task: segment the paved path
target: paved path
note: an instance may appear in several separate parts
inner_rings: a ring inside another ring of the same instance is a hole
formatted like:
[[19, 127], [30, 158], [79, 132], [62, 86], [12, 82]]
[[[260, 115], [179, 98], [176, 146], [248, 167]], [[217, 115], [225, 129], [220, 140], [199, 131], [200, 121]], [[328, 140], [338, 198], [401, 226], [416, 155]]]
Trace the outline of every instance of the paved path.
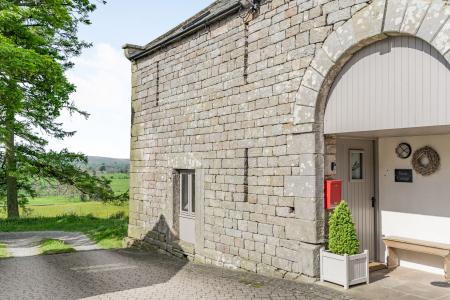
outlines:
[[0, 233], [0, 242], [7, 245], [9, 254], [14, 257], [21, 257], [39, 255], [40, 251], [39, 247], [40, 243], [43, 239], [56, 239], [64, 241], [78, 251], [99, 249], [99, 247], [84, 234], [77, 232], [49, 231], [41, 231], [39, 232], [24, 232]]
[[78, 299], [82, 298], [99, 299], [285, 299], [325, 299], [342, 300], [351, 298], [331, 289], [317, 285], [264, 277], [256, 274], [229, 270], [212, 266], [193, 264], [157, 253], [125, 249], [127, 250], [97, 250], [55, 255], [4, 259], [0, 261], [0, 273], [1, 299]]

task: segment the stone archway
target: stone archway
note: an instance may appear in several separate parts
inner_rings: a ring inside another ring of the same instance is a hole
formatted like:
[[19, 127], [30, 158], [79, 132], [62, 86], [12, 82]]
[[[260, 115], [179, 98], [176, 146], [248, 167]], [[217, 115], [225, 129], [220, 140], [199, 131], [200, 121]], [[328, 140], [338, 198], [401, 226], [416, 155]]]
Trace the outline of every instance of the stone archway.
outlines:
[[450, 64], [450, 4], [443, 0], [374, 0], [371, 4], [355, 14], [341, 26], [332, 32], [324, 42], [322, 48], [317, 50], [314, 57], [301, 82], [295, 101], [293, 121], [295, 125], [312, 129], [314, 142], [310, 141], [312, 136], [308, 137], [307, 145], [315, 149], [307, 149], [308, 153], [313, 153], [325, 155], [325, 159], [320, 159], [321, 163], [325, 168], [317, 171], [315, 191], [321, 191], [323, 187], [322, 178], [333, 174], [328, 165], [334, 158], [333, 147], [324, 147], [333, 144], [332, 138], [325, 141], [323, 128], [325, 109], [329, 91], [335, 79], [343, 67], [357, 51], [375, 42], [391, 36], [402, 35], [414, 36], [423, 40], [432, 45]]
[[329, 89], [342, 68], [355, 52], [368, 45], [391, 36], [400, 35], [406, 35], [415, 36], [425, 41], [431, 45], [450, 62], [450, 4], [442, 0], [409, 0], [376, 0], [368, 6], [357, 13], [349, 20], [330, 34], [324, 42], [322, 48], [317, 51], [301, 82], [296, 98], [294, 110], [294, 125], [313, 123], [322, 127], [323, 121], [323, 116]]

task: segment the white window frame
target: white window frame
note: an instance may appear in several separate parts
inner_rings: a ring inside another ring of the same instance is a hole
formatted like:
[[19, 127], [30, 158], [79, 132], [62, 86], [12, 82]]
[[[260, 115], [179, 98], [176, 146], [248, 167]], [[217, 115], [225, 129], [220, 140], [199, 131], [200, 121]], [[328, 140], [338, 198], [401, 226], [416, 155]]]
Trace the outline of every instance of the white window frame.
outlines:
[[[179, 173], [179, 198], [180, 212], [180, 216], [186, 217], [189, 218], [195, 218], [195, 212], [191, 209], [193, 208], [192, 201], [193, 199], [195, 203], [195, 171], [193, 170], [180, 170]], [[188, 176], [188, 211], [184, 211], [182, 206], [183, 202], [182, 203], [183, 197], [183, 186], [182, 182], [183, 178], [183, 174]], [[194, 177], [194, 181], [193, 183], [193, 179]]]
[[[364, 173], [365, 169], [365, 165], [364, 161], [365, 157], [365, 153], [364, 150], [356, 149], [350, 149], [349, 152], [349, 181], [352, 182], [363, 182], [365, 179]], [[352, 172], [352, 155], [355, 154], [360, 154], [361, 158], [361, 179], [353, 179]]]

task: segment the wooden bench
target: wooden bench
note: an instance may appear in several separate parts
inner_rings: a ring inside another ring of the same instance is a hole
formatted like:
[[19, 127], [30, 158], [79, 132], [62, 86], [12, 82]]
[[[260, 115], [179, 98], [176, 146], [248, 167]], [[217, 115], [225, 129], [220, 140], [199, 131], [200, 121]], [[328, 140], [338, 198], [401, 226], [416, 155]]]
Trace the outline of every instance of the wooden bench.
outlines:
[[387, 248], [388, 253], [387, 264], [389, 268], [396, 268], [399, 264], [399, 259], [395, 249], [405, 250], [415, 252], [439, 256], [444, 259], [444, 267], [445, 277], [448, 281], [450, 278], [450, 244], [437, 243], [420, 240], [399, 237], [393, 236], [389, 236], [382, 238]]

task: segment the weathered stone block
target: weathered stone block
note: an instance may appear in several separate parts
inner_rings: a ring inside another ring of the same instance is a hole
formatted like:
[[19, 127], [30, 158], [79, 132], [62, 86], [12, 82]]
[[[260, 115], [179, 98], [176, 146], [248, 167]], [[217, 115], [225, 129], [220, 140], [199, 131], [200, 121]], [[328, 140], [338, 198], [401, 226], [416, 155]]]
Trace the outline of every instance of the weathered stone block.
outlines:
[[284, 247], [277, 247], [276, 250], [276, 256], [293, 262], [297, 262], [297, 261], [301, 260], [301, 258], [298, 252], [294, 250], [289, 249]]
[[400, 28], [400, 32], [415, 35], [426, 14], [431, 3], [430, 1], [420, 0], [410, 0], [404, 16], [402, 24]]
[[380, 35], [383, 23], [383, 19], [386, 2], [385, 0], [374, 0], [370, 5], [354, 15], [351, 19], [353, 23], [353, 27], [355, 35], [355, 39], [358, 41], [364, 41]]
[[346, 8], [330, 13], [327, 17], [327, 24], [333, 24], [337, 22], [347, 20], [351, 17], [350, 8]]
[[333, 62], [337, 62], [340, 56], [343, 54], [344, 50], [340, 43], [339, 39], [336, 32], [332, 32], [325, 41], [322, 47], [322, 48], [326, 53], [332, 60]]
[[[311, 63], [311, 66], [316, 70], [324, 77], [326, 77], [331, 68], [333, 67], [334, 63], [325, 51], [321, 48], [322, 49], [318, 49], [314, 58]], [[314, 104], [309, 106], [314, 106], [316, 102], [317, 94], [317, 92], [314, 96], [314, 102], [311, 103]], [[299, 91], [300, 94], [302, 88], [302, 86]]]
[[305, 220], [311, 220], [311, 221], [323, 219], [324, 218], [323, 203], [323, 198], [302, 198], [298, 197], [294, 200], [296, 217]]
[[429, 43], [431, 43], [436, 34], [443, 25], [450, 15], [450, 6], [445, 5], [442, 1], [433, 1], [430, 6], [425, 17], [418, 30], [416, 35]]
[[316, 108], [315, 107], [300, 105], [295, 104], [294, 109], [294, 119], [295, 124], [312, 123], [314, 123], [315, 119], [315, 112]]
[[289, 239], [310, 243], [322, 243], [324, 239], [324, 222], [319, 220], [317, 221], [312, 221], [297, 219], [289, 219], [288, 222], [290, 222], [286, 226], [286, 238]]
[[314, 43], [323, 42], [329, 34], [331, 32], [332, 28], [331, 26], [323, 26], [325, 27], [314, 28], [310, 30], [310, 43]]
[[316, 277], [319, 275], [320, 271], [319, 258], [320, 260], [320, 251], [321, 245], [316, 245], [301, 243], [300, 247], [300, 251], [302, 258], [302, 273], [307, 275], [311, 277]]
[[306, 71], [302, 81], [302, 85], [316, 91], [320, 91], [324, 78], [318, 71], [313, 68], [309, 67]]
[[389, 0], [387, 3], [386, 13], [384, 25], [384, 30], [387, 32], [400, 32], [400, 26], [402, 25], [407, 6], [409, 1], [407, 0], [401, 0], [393, 1]]
[[297, 134], [288, 136], [287, 141], [287, 154], [307, 154], [316, 153], [316, 134], [314, 133], [307, 133], [305, 134]]
[[448, 19], [439, 32], [436, 36], [432, 43], [432, 44], [441, 54], [445, 55], [450, 49], [450, 19]]

